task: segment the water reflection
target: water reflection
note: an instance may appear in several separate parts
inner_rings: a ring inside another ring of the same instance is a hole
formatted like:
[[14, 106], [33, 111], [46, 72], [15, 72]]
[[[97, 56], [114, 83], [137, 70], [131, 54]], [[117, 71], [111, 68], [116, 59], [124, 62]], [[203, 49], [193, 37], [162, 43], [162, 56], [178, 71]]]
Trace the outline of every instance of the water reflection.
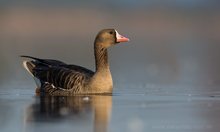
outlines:
[[[26, 111], [26, 116], [25, 120], [26, 128], [31, 130], [35, 129], [39, 131], [38, 129], [40, 124], [43, 125], [47, 124], [49, 126], [48, 127], [44, 129], [50, 130], [51, 122], [53, 129], [52, 130], [60, 125], [66, 125], [68, 121], [71, 126], [71, 130], [79, 130], [77, 126], [79, 126], [84, 129], [82, 130], [89, 129], [85, 127], [91, 126], [88, 124], [92, 124], [92, 128], [89, 128], [90, 131], [99, 132], [107, 132], [108, 124], [110, 118], [112, 106], [112, 97], [110, 96], [102, 96], [94, 95], [92, 96], [83, 96], [61, 97], [57, 97], [45, 96], [37, 97], [34, 103], [29, 106]], [[73, 126], [77, 124], [76, 128]]]

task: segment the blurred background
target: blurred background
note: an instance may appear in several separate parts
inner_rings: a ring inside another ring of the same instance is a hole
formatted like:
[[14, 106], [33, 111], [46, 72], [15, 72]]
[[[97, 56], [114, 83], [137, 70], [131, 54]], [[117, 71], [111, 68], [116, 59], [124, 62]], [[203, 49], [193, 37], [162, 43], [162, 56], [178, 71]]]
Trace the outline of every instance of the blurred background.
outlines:
[[109, 49], [110, 64], [116, 91], [123, 89], [143, 90], [147, 92], [150, 88], [168, 91], [176, 90], [179, 91], [184, 90], [190, 93], [194, 91], [217, 91], [220, 84], [220, 23], [220, 2], [216, 0], [138, 0], [114, 0], [108, 1], [94, 0], [90, 2], [81, 1], [59, 0], [23, 0], [19, 1], [13, 0], [0, 0], [0, 63], [0, 91], [5, 91], [5, 89], [15, 89], [19, 90], [24, 89], [34, 90], [35, 86], [34, 82], [31, 77], [22, 67], [22, 59], [19, 55], [28, 55], [43, 58], [48, 58], [62, 60], [67, 63], [80, 65], [94, 70], [93, 41], [98, 31], [104, 28], [115, 28], [121, 34], [131, 39], [130, 42], [118, 45]]

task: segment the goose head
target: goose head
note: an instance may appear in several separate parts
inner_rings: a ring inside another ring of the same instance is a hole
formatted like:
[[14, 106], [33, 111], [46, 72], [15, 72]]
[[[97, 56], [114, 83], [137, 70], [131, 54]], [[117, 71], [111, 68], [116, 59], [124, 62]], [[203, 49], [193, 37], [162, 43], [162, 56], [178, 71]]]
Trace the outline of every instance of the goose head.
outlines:
[[129, 39], [121, 35], [114, 29], [104, 29], [102, 30], [97, 34], [95, 42], [97, 45], [102, 47], [107, 48], [118, 43], [123, 42], [128, 42], [129, 40]]

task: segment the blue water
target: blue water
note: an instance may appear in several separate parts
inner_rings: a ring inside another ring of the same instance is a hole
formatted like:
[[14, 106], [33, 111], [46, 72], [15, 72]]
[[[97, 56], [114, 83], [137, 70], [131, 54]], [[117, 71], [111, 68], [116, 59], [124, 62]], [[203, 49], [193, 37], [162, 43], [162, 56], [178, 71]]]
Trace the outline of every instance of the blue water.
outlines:
[[113, 96], [100, 96], [102, 95], [86, 96], [60, 97], [39, 97], [34, 94], [34, 88], [23, 87], [19, 86], [17, 90], [8, 89], [8, 91], [0, 91], [0, 124], [1, 132], [10, 132], [14, 131], [19, 132], [30, 132], [49, 131], [58, 132], [62, 131], [95, 132], [120, 132], [124, 131], [131, 132], [161, 132], [159, 131], [174, 132], [178, 131], [185, 132], [185, 131], [192, 132], [200, 132], [202, 131], [207, 132], [218, 131], [220, 127], [218, 123], [220, 120], [219, 109], [220, 111], [220, 100], [219, 95], [208, 92], [201, 91], [199, 95], [198, 91], [194, 94], [188, 90], [182, 90], [170, 92], [164, 92], [161, 86], [151, 88], [152, 85], [149, 86], [135, 91], [136, 87], [126, 86], [128, 87], [116, 87]]

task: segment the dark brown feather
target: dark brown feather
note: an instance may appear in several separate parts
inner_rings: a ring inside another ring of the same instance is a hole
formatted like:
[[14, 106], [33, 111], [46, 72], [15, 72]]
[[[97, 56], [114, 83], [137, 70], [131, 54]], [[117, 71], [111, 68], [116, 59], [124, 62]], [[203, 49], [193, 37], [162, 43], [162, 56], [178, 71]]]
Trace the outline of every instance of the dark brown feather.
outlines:
[[78, 84], [76, 83], [85, 82], [86, 82], [86, 79], [92, 76], [95, 73], [92, 71], [87, 69], [80, 66], [72, 65], [68, 65], [60, 61], [47, 59], [41, 59], [33, 57], [27, 56], [21, 56], [23, 57], [27, 57], [35, 60], [33, 61], [29, 61], [28, 63], [28, 67], [30, 64], [30, 68], [32, 65], [31, 71], [35, 77], [37, 77], [40, 81], [41, 79], [41, 83], [46, 83], [46, 82], [60, 88], [67, 89], [72, 89], [72, 88], [77, 86]]

